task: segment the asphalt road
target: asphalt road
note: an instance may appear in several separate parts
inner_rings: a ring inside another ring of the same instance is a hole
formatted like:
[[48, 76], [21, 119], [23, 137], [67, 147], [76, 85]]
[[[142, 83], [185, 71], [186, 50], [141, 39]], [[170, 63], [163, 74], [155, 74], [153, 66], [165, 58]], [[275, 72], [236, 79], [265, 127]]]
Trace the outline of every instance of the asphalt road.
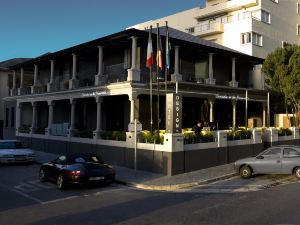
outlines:
[[[26, 225], [80, 225], [133, 224], [142, 225], [185, 224], [189, 225], [200, 224], [300, 224], [300, 217], [299, 213], [300, 199], [299, 192], [300, 182], [288, 176], [257, 176], [249, 180], [244, 180], [236, 178], [192, 189], [175, 192], [158, 192], [138, 190], [116, 184], [104, 187], [86, 188], [75, 188], [64, 191], [58, 191], [53, 183], [39, 183], [37, 179], [39, 165], [31, 165], [29, 166], [0, 166], [0, 225], [15, 225], [19, 224]], [[285, 180], [285, 184], [281, 183]]]

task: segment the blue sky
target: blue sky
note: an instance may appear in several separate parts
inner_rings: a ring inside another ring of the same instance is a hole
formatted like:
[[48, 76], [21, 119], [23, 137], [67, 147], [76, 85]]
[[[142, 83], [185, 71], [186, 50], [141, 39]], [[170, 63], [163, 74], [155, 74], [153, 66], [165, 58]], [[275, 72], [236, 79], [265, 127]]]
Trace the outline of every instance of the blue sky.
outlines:
[[45, 0], [0, 0], [0, 61], [20, 57], [35, 57], [48, 52], [52, 52], [104, 36], [124, 29], [129, 26], [152, 19], [162, 17], [177, 12], [202, 5], [204, 0], [153, 0], [149, 1], [143, 0]]

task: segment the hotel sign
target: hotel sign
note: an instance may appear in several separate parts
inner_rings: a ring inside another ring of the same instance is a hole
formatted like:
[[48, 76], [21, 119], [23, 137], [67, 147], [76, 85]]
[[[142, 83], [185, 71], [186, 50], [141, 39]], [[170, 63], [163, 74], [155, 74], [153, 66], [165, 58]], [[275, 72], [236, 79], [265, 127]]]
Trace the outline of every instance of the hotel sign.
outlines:
[[182, 131], [182, 96], [179, 94], [175, 94], [171, 93], [173, 94], [167, 94], [166, 97], [166, 132], [169, 133], [181, 133]]

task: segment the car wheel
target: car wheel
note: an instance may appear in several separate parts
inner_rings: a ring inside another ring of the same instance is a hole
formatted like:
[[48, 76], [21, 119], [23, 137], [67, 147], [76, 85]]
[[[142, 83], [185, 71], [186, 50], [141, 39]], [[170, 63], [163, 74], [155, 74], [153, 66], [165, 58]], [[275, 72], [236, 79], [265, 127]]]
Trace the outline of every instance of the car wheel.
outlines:
[[251, 168], [248, 166], [243, 166], [240, 170], [240, 176], [245, 179], [247, 179], [251, 177], [252, 173]]
[[296, 167], [298, 168], [295, 168], [294, 173], [296, 177], [296, 178], [300, 179], [300, 167]]
[[45, 173], [43, 169], [40, 169], [39, 176], [40, 183], [41, 182], [45, 182], [46, 180]]
[[60, 174], [57, 179], [57, 187], [59, 190], [63, 190], [65, 187], [65, 182], [63, 174]]

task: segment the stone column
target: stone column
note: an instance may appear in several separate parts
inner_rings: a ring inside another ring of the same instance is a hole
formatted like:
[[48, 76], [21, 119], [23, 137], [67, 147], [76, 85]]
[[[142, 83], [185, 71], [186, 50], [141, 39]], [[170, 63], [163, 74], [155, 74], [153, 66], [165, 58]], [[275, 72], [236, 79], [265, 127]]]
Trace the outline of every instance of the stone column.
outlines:
[[54, 91], [54, 76], [55, 66], [55, 62], [54, 60], [50, 60], [50, 79], [48, 83], [47, 84], [47, 92], [51, 92]]
[[209, 100], [210, 108], [210, 115], [209, 122], [213, 122], [214, 120], [213, 111], [213, 107], [215, 99], [211, 98], [209, 99], [207, 100]]
[[263, 113], [262, 118], [262, 126], [265, 127], [266, 127], [266, 111], [267, 103], [266, 102], [262, 102]]
[[73, 53], [72, 56], [72, 77], [69, 81], [69, 90], [74, 89], [78, 87], [78, 82], [79, 84], [77, 77], [77, 54]]
[[31, 94], [33, 94], [37, 92], [37, 81], [38, 77], [37, 79], [38, 75], [38, 65], [36, 64], [34, 64], [34, 82], [32, 86], [31, 87]]
[[132, 60], [132, 64], [130, 69], [128, 69], [128, 75], [127, 80], [130, 81], [140, 81], [140, 70], [137, 69], [137, 37], [133, 36], [131, 37], [132, 43], [132, 54], [131, 52]]
[[180, 46], [174, 46], [175, 50], [175, 61], [174, 70], [174, 74], [171, 75], [171, 80], [174, 81], [182, 81], [182, 76], [179, 72], [179, 52]]
[[[130, 131], [134, 131], [134, 120], [137, 119], [136, 116], [135, 111], [135, 107], [137, 99], [138, 96], [136, 92], [133, 92], [133, 93], [129, 95], [130, 107], [130, 122], [128, 126], [128, 130]], [[137, 130], [140, 131], [142, 130], [142, 125], [138, 120], [137, 122]]]
[[16, 133], [17, 137], [19, 133], [19, 128], [21, 127], [22, 123], [22, 110], [23, 104], [21, 103], [17, 103], [16, 114]]
[[208, 73], [209, 77], [209, 78], [205, 80], [205, 83], [208, 84], [215, 85], [216, 83], [216, 79], [214, 79], [213, 74], [213, 53], [209, 53], [209, 75]]
[[20, 88], [18, 90], [18, 95], [23, 95], [24, 93], [24, 70], [22, 67], [20, 70]]
[[69, 133], [69, 137], [72, 137], [74, 133], [75, 129], [75, 111], [76, 103], [76, 99], [70, 99], [71, 109], [70, 124]]
[[24, 86], [24, 70], [22, 67], [20, 70], [20, 88], [23, 88]]
[[30, 130], [31, 135], [32, 134], [34, 134], [36, 127], [36, 123], [37, 119], [36, 115], [37, 117], [37, 107], [38, 103], [36, 102], [32, 102], [32, 122]]
[[101, 122], [101, 116], [102, 106], [103, 98], [102, 96], [98, 96], [96, 97], [97, 109], [97, 115], [96, 126], [96, 130], [94, 132], [94, 139], [98, 139], [100, 136], [100, 134], [102, 130], [101, 125], [102, 125]]
[[16, 80], [16, 72], [17, 71], [13, 70], [13, 85], [11, 90], [10, 91], [10, 95], [12, 96], [17, 95]]
[[232, 115], [232, 128], [235, 129], [236, 127], [236, 112], [237, 100], [236, 99], [232, 99], [233, 114]]
[[103, 74], [103, 46], [98, 46], [98, 72], [95, 76], [95, 86], [98, 86], [105, 85], [105, 78]]
[[46, 129], [46, 135], [51, 135], [51, 130], [53, 122], [53, 114], [54, 110], [55, 102], [54, 100], [49, 100], [48, 103], [48, 127]]
[[232, 60], [232, 79], [229, 83], [230, 86], [233, 87], [238, 87], [238, 82], [236, 80], [236, 58], [233, 57]]

